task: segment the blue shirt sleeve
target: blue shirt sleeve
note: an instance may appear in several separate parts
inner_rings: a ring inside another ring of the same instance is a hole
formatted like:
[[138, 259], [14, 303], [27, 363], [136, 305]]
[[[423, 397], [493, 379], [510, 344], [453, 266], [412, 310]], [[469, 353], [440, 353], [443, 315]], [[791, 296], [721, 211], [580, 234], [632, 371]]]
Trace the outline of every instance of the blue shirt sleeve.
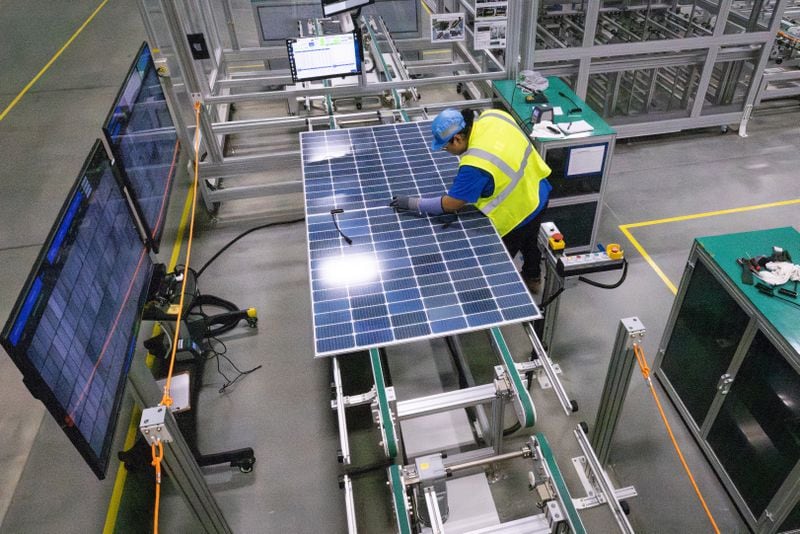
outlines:
[[494, 183], [492, 175], [488, 172], [473, 166], [465, 165], [461, 165], [459, 170], [447, 194], [451, 197], [465, 202], [474, 204], [482, 197], [487, 197], [492, 195], [494, 190]]

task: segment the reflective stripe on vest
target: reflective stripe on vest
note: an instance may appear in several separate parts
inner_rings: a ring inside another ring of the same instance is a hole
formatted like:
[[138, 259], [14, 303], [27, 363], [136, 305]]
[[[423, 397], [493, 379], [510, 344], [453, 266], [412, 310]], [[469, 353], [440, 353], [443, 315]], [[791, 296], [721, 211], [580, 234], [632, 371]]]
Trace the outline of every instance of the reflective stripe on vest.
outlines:
[[[495, 188], [494, 194], [488, 198], [479, 199], [476, 205], [483, 213], [492, 219], [501, 236], [510, 231], [538, 206], [538, 193], [540, 181], [550, 174], [550, 169], [534, 151], [531, 142], [508, 114], [495, 110], [484, 111], [475, 122], [476, 127], [470, 137], [470, 144], [475, 145], [463, 154], [461, 164], [475, 166], [492, 174]], [[488, 122], [482, 129], [479, 122], [485, 119], [498, 119], [507, 125], [501, 126], [496, 123], [493, 128]], [[493, 137], [498, 135], [508, 139], [508, 143], [496, 143]], [[489, 150], [493, 144], [498, 145], [499, 154], [493, 153]], [[513, 127], [513, 132], [508, 131], [508, 126]], [[530, 207], [531, 200], [537, 204]], [[481, 138], [473, 138], [477, 133]], [[497, 209], [503, 205], [502, 212]]]

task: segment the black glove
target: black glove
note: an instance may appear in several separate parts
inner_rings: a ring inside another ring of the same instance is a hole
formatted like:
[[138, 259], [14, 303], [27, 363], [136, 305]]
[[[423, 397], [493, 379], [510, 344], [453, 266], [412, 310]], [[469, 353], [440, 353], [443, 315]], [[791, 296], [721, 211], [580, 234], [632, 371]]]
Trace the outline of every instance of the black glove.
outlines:
[[420, 198], [418, 197], [403, 195], [399, 195], [393, 197], [389, 205], [397, 210], [402, 210], [419, 212], [419, 206]]

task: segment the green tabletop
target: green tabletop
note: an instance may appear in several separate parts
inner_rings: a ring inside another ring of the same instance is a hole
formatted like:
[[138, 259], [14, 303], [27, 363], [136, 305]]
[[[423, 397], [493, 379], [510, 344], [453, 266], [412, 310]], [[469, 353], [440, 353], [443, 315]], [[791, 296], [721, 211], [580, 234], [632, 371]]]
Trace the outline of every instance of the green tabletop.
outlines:
[[[697, 238], [698, 244], [712, 257], [733, 283], [774, 327], [777, 332], [793, 347], [796, 352], [800, 353], [800, 307], [788, 303], [761, 293], [753, 286], [741, 283], [741, 267], [735, 262], [738, 257], [767, 256], [771, 255], [773, 246], [780, 247], [789, 252], [794, 263], [800, 262], [800, 233], [791, 226], [766, 230]], [[781, 295], [783, 297], [800, 304], [800, 300]], [[783, 286], [793, 290], [793, 281]]]
[[[612, 135], [616, 132], [593, 110], [582, 100], [558, 77], [552, 76], [548, 77], [549, 87], [543, 92], [551, 105], [562, 109], [563, 114], [554, 117], [554, 123], [565, 123], [586, 120], [594, 129], [591, 133], [591, 136]], [[526, 93], [517, 87], [514, 80], [498, 80], [492, 82], [495, 90], [521, 125], [530, 119], [532, 108], [536, 104], [525, 102]], [[581, 113], [566, 113], [575, 106], [569, 99], [575, 102], [582, 109]], [[531, 131], [531, 125], [526, 125], [527, 131]], [[562, 97], [559, 93], [566, 95], [570, 99]]]

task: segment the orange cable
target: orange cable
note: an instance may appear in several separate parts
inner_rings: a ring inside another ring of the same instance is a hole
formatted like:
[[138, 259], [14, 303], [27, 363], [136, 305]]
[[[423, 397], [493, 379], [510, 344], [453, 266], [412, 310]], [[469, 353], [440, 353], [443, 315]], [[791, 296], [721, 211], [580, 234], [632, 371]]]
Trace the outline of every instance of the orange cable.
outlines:
[[[161, 474], [161, 462], [164, 456], [163, 445], [161, 441], [157, 439], [157, 442], [151, 444], [151, 450], [152, 460], [151, 465], [155, 467], [156, 478], [155, 497], [154, 521], [153, 534], [158, 534], [158, 521], [160, 496]], [[156, 445], [158, 448], [158, 455], [156, 452]]]
[[[194, 181], [191, 189], [192, 199], [192, 206], [187, 243], [186, 259], [184, 265], [184, 274], [181, 287], [176, 320], [175, 334], [173, 338], [169, 367], [164, 388], [164, 393], [159, 405], [170, 407], [173, 401], [170, 395], [171, 382], [177, 350], [187, 279], [187, 274], [189, 269], [197, 199], [197, 191], [199, 179], [199, 140], [200, 130], [199, 126], [200, 116], [200, 101], [194, 103], [196, 124], [194, 150], [195, 154], [194, 161]], [[158, 534], [158, 520], [160, 500], [161, 468], [161, 462], [164, 455], [162, 442], [158, 439], [157, 444], [159, 453], [156, 455], [156, 443], [151, 444], [151, 450], [153, 459], [151, 465], [155, 466], [156, 480], [154, 514], [154, 534]]]
[[635, 343], [633, 345], [635, 356], [654, 399], [659, 412], [674, 447], [705, 512], [709, 519], [716, 534], [720, 534], [720, 531], [709, 508], [706, 503], [677, 442], [650, 378], [650, 369], [647, 364], [643, 351], [639, 345]]
[[193, 236], [197, 198], [197, 191], [199, 179], [199, 149], [200, 129], [199, 125], [200, 119], [200, 102], [196, 101], [194, 106], [196, 123], [195, 130], [194, 150], [195, 154], [194, 161], [194, 178], [191, 191], [192, 197], [192, 206], [190, 218], [189, 232], [187, 242], [186, 259], [184, 263], [184, 275], [182, 280], [176, 319], [176, 326], [174, 340], [173, 340], [169, 367], [164, 388], [164, 394], [160, 404], [168, 407], [172, 405], [173, 400], [170, 395], [171, 382], [175, 363], [179, 336], [183, 310], [186, 286], [188, 277], [187, 274], [189, 269]]

